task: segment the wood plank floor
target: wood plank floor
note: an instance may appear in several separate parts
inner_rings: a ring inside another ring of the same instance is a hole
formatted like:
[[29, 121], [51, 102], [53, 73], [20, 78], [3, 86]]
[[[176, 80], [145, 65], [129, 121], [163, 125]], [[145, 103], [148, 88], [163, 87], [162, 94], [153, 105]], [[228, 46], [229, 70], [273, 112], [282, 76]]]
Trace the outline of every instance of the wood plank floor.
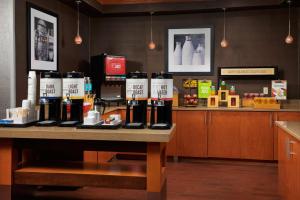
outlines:
[[[182, 160], [177, 163], [170, 162], [167, 164], [168, 174], [168, 199], [173, 200], [280, 200], [277, 190], [277, 164], [273, 163], [252, 162], [238, 161], [204, 160]], [[74, 191], [43, 191], [35, 192], [34, 197], [30, 198], [32, 200], [115, 200], [141, 200], [146, 199], [146, 194], [144, 191], [128, 190], [121, 190], [97, 188], [84, 188]]]

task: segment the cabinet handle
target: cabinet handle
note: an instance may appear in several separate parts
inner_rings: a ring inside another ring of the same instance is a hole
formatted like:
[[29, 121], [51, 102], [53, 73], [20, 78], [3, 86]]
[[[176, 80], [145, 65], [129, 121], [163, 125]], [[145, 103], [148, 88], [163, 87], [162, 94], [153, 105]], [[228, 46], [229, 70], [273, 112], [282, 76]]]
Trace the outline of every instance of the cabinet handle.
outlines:
[[212, 120], [211, 119], [211, 112], [209, 112], [209, 123], [210, 125]]
[[204, 123], [204, 125], [207, 125], [207, 112], [205, 112]]
[[296, 142], [289, 139], [287, 139], [286, 147], [287, 149], [286, 148], [287, 152], [287, 155], [288, 159], [291, 159], [293, 155], [296, 155], [296, 153], [290, 150], [293, 148], [291, 148], [293, 144], [297, 143]]

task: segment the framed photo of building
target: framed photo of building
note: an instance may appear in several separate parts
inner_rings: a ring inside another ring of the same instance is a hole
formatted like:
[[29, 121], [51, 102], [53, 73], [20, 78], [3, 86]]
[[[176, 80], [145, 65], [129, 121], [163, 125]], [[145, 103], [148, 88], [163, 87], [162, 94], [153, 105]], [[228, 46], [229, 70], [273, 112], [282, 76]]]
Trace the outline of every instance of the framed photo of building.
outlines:
[[58, 16], [54, 13], [38, 7], [30, 3], [27, 3], [27, 34], [28, 68], [29, 70], [42, 71], [58, 71]]
[[173, 73], [176, 75], [213, 75], [213, 50], [214, 32], [213, 27], [203, 27], [201, 28], [173, 28], [167, 29], [166, 59], [166, 71]]

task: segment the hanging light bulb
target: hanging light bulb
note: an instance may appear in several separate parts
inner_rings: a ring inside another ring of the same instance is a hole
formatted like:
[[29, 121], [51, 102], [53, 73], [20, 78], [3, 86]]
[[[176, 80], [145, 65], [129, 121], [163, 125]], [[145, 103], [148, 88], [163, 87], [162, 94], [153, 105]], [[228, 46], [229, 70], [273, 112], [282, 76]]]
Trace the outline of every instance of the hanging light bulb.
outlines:
[[220, 44], [222, 48], [224, 48], [228, 47], [229, 44], [227, 40], [226, 39], [226, 8], [223, 8], [223, 12], [224, 10], [223, 15], [223, 38]]
[[292, 44], [293, 42], [293, 38], [290, 33], [291, 25], [291, 18], [290, 13], [291, 13], [290, 9], [291, 5], [291, 0], [288, 0], [287, 2], [289, 6], [289, 13], [288, 28], [288, 35], [285, 39], [285, 42], [288, 44]]
[[79, 17], [80, 13], [79, 15], [79, 4], [82, 2], [79, 0], [77, 2], [76, 0], [77, 6], [77, 33], [74, 39], [75, 44], [80, 45], [82, 42], [83, 41], [81, 37], [79, 32], [80, 28], [80, 24]]
[[154, 13], [155, 12], [150, 12], [150, 41], [148, 45], [148, 47], [150, 50], [154, 50], [156, 48], [156, 44], [153, 42], [153, 38], [152, 23], [152, 16]]

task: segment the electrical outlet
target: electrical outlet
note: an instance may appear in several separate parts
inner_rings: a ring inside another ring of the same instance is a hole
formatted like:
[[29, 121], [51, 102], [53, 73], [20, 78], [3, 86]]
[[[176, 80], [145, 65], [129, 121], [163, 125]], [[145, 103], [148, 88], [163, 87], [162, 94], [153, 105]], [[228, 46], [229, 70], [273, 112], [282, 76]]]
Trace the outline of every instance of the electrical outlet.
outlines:
[[263, 87], [263, 93], [266, 95], [268, 95], [269, 91], [268, 87]]

